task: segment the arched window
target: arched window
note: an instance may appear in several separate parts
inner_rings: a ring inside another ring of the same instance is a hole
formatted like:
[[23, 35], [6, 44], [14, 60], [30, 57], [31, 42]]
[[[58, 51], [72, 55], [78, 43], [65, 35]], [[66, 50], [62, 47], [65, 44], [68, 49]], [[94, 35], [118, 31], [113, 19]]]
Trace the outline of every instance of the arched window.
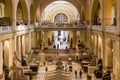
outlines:
[[56, 14], [56, 16], [54, 18], [54, 22], [62, 23], [67, 22], [68, 22], [68, 16], [67, 18], [66, 14], [62, 13], [60, 13]]

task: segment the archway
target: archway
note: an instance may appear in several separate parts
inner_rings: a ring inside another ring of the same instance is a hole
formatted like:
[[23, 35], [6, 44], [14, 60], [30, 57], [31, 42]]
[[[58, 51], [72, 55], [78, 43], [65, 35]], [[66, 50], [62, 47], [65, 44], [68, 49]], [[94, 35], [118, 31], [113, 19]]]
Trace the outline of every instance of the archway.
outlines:
[[101, 8], [99, 0], [94, 0], [93, 6], [92, 9], [92, 19], [91, 17], [92, 21], [92, 25], [101, 25]]
[[54, 18], [57, 14], [62, 13], [64, 13], [68, 18], [69, 19], [68, 22], [72, 22], [80, 19], [78, 19], [79, 13], [77, 9], [74, 5], [67, 1], [55, 1], [51, 3], [44, 9], [44, 12], [43, 10], [41, 17], [42, 15], [42, 19], [40, 19], [44, 22], [45, 21], [52, 23], [54, 22]]
[[68, 22], [68, 18], [66, 14], [62, 13], [59, 13], [55, 15], [54, 20], [55, 23], [67, 23]]
[[27, 6], [25, 0], [19, 0], [17, 7], [17, 13], [16, 11], [17, 16], [16, 14], [17, 19], [17, 23], [18, 25], [21, 24], [27, 25], [28, 23], [28, 15]]
[[[78, 1], [78, 0], [64, 0], [64, 1], [66, 1], [72, 4], [72, 5], [74, 5], [78, 11], [80, 15], [80, 12], [81, 12], [81, 8], [83, 8], [83, 10], [85, 10], [85, 5], [84, 5], [85, 4], [85, 1], [80, 0]], [[44, 0], [42, 3], [43, 5], [41, 6], [41, 12], [43, 12], [43, 11], [49, 4], [57, 0], [49, 0], [49, 1]], [[58, 0], [61, 1], [61, 0]], [[63, 0], [62, 1], [63, 1]]]

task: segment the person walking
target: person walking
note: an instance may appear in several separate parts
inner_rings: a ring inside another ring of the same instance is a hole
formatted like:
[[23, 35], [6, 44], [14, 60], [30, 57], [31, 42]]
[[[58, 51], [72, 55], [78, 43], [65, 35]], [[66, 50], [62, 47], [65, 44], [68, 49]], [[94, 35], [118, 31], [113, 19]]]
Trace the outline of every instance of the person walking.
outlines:
[[45, 69], [46, 73], [48, 71], [48, 67], [46, 65]]
[[79, 73], [79, 77], [82, 78], [82, 70], [80, 70]]
[[75, 78], [77, 78], [77, 70], [75, 70]]

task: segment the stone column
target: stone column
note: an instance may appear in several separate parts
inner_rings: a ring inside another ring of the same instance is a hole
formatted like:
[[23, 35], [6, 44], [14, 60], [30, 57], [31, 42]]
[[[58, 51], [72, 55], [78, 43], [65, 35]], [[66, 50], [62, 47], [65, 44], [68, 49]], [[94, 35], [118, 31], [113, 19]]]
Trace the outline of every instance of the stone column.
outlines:
[[3, 74], [3, 43], [4, 42], [0, 41], [0, 75]]
[[113, 55], [112, 57], [113, 52], [112, 54], [112, 49], [111, 40], [110, 39], [106, 39], [105, 42], [105, 67], [112, 67], [112, 63]]
[[91, 31], [90, 29], [88, 34], [89, 36], [88, 46], [90, 50], [91, 53], [92, 51], [92, 36]]
[[120, 40], [115, 40], [114, 43], [114, 48], [113, 61], [113, 80], [120, 80], [120, 74], [119, 76], [120, 70]]
[[21, 45], [22, 47], [21, 42], [21, 36], [19, 36], [18, 39], [18, 50], [17, 54], [19, 59], [21, 59], [21, 52], [22, 54], [21, 50], [22, 51], [21, 47], [22, 49]]
[[105, 37], [103, 33], [101, 36], [101, 57], [103, 61], [103, 68], [105, 65]]
[[117, 11], [116, 9], [117, 15], [116, 13], [117, 17], [116, 15], [116, 19], [117, 25], [116, 23], [117, 28], [116, 26], [116, 31], [120, 36], [120, 0], [116, 0], [117, 9], [116, 7]]
[[77, 36], [76, 31], [73, 31], [73, 46], [71, 47], [76, 48], [76, 47], [77, 43], [76, 45], [77, 41]]
[[36, 47], [37, 41], [37, 34], [38, 33], [34, 32], [34, 44], [33, 42], [34, 46], [35, 47]]
[[12, 42], [12, 38], [10, 38], [9, 43], [9, 56], [8, 54], [9, 60], [8, 59], [9, 63], [9, 67], [11, 67], [13, 63], [13, 57], [12, 48], [13, 48], [12, 44], [13, 46]]
[[48, 48], [48, 31], [44, 31], [44, 48]]
[[26, 51], [24, 52], [28, 52], [29, 50], [29, 34], [26, 34], [25, 37], [25, 41], [26, 45], [25, 43], [26, 49], [25, 47]]
[[[26, 49], [26, 39], [25, 41], [26, 36], [24, 35], [22, 35], [22, 49], [23, 55], [25, 53]], [[30, 41], [30, 40], [31, 39], [27, 40]], [[29, 47], [29, 46], [28, 45], [28, 47]]]
[[101, 43], [101, 38], [102, 37], [98, 36], [98, 58], [101, 58], [101, 47], [102, 41]]
[[98, 37], [96, 36], [94, 36], [95, 41], [94, 44], [94, 53], [97, 57], [98, 56], [97, 52], [98, 42]]
[[29, 52], [31, 49], [31, 40], [32, 42], [31, 37], [31, 32], [29, 32]]
[[40, 38], [40, 32], [38, 30], [37, 35], [37, 42], [39, 42]]
[[12, 9], [13, 7], [12, 12], [12, 31], [15, 32], [16, 28], [16, 21], [17, 23], [16, 14], [16, 9], [17, 7], [16, 6], [17, 0], [14, 0], [12, 1], [13, 3], [12, 7], [13, 5]]
[[91, 51], [94, 52], [94, 43], [95, 45], [94, 41], [95, 43], [94, 39], [95, 39], [93, 34], [92, 36], [91, 34]]

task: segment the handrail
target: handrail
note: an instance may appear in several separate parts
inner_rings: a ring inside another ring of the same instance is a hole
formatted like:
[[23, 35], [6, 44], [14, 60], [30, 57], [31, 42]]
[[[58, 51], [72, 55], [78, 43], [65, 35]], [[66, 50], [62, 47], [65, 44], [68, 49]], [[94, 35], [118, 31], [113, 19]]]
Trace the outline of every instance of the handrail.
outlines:
[[0, 33], [2, 33], [11, 32], [12, 30], [12, 26], [0, 26]]

